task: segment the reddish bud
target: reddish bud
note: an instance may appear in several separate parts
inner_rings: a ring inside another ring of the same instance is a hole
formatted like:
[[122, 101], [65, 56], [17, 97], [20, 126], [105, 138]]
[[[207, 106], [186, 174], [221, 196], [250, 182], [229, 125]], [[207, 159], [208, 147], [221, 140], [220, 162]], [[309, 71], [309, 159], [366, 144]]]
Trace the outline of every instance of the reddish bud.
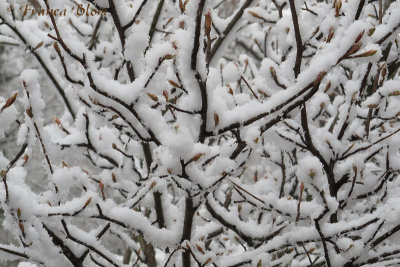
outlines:
[[322, 71], [324, 72], [320, 72], [316, 79], [315, 79], [313, 83], [314, 85], [318, 85], [322, 80], [326, 74], [326, 72]]
[[167, 91], [165, 90], [163, 90], [163, 95], [166, 100], [168, 100], [169, 96]]
[[360, 41], [365, 31], [364, 29], [357, 37], [354, 43], [356, 43]]
[[169, 83], [174, 87], [179, 87], [179, 84], [178, 84], [172, 80], [168, 80]]
[[370, 28], [368, 32], [368, 36], [372, 36], [374, 33], [376, 29], [375, 27], [371, 28]]
[[23, 158], [25, 164], [28, 160], [29, 158], [29, 157], [26, 153]]
[[355, 43], [350, 49], [348, 52], [348, 54], [349, 56], [354, 54], [359, 51], [359, 50], [363, 44], [360, 40], [359, 42]]
[[370, 50], [368, 51], [367, 51], [361, 54], [353, 56], [353, 58], [368, 57], [372, 56], [376, 54], [378, 50]]

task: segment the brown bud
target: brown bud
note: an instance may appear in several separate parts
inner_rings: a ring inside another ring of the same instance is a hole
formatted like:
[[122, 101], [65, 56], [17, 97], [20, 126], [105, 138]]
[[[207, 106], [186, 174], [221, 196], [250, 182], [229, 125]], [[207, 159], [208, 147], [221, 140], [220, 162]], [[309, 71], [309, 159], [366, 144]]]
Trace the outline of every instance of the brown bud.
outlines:
[[331, 81], [329, 81], [326, 87], [324, 92], [326, 92], [324, 93], [328, 92], [331, 86]]
[[150, 186], [149, 189], [155, 188], [153, 187], [158, 183], [155, 181], [153, 181]]
[[112, 173], [112, 180], [115, 184], [117, 182], [116, 177], [114, 173]]
[[20, 218], [21, 218], [21, 210], [19, 207], [17, 210], [17, 217]]
[[147, 93], [147, 94], [153, 101], [157, 102], [158, 101], [158, 97], [155, 95], [151, 93]]
[[252, 11], [248, 11], [249, 14], [256, 18], [263, 20], [265, 20], [263, 17], [256, 13]]
[[219, 115], [216, 113], [214, 113], [214, 120], [215, 126], [218, 126], [219, 122]]
[[277, 78], [277, 76], [275, 68], [272, 66], [270, 66], [270, 71], [271, 75], [275, 81]]
[[165, 26], [169, 24], [173, 19], [173, 17], [170, 17], [167, 21], [165, 25]]
[[354, 166], [352, 167], [354, 172], [357, 173], [357, 166], [356, 165], [352, 165]]
[[23, 235], [24, 236], [25, 236], [24, 227], [24, 225], [20, 222], [19, 221], [18, 225]]
[[336, 12], [335, 16], [338, 17], [340, 14], [340, 10], [342, 6], [342, 1], [340, 0], [336, 0], [335, 3], [335, 14]]
[[26, 114], [31, 118], [33, 118], [32, 108], [28, 108], [27, 110], [26, 108]]
[[116, 114], [115, 114], [111, 117], [110, 121], [118, 119], [120, 117]]
[[332, 26], [329, 28], [328, 37], [326, 41], [328, 43], [330, 42], [333, 37], [335, 30], [334, 32], [334, 27]]
[[174, 59], [175, 57], [175, 55], [168, 54], [164, 56], [163, 59], [165, 60]]
[[54, 48], [58, 54], [61, 54], [61, 51], [59, 47], [57, 42], [55, 42], [53, 46], [54, 46]]
[[204, 154], [203, 153], [199, 153], [195, 155], [190, 161], [196, 161], [200, 159]]
[[203, 254], [205, 254], [204, 250], [200, 245], [196, 244], [196, 246], [197, 250], [198, 250]]
[[1, 109], [0, 112], [2, 112], [7, 108], [11, 106], [15, 101], [17, 97], [18, 93], [17, 92], [15, 93], [10, 97], [8, 98], [6, 102]]
[[372, 56], [376, 54], [378, 50], [370, 50], [368, 51], [367, 51], [361, 54], [353, 56], [353, 58], [368, 57]]
[[382, 67], [381, 77], [382, 76], [384, 78], [385, 78], [387, 73], [387, 69], [386, 62]]
[[390, 92], [389, 96], [399, 96], [400, 95], [400, 91], [395, 91], [391, 93]]
[[241, 212], [242, 208], [242, 205], [238, 205], [238, 212]]
[[99, 183], [100, 190], [103, 191], [104, 189], [104, 182], [103, 184], [102, 180], [100, 180]]
[[228, 88], [228, 93], [232, 95], [234, 94], [233, 91], [232, 87], [228, 84], [227, 86]]
[[56, 115], [55, 117], [54, 115], [53, 120], [59, 127], [62, 127], [62, 125], [58, 117]]
[[183, 3], [182, 0], [179, 0], [179, 7], [182, 13], [184, 13], [185, 10], [183, 9], [185, 8]]
[[205, 31], [207, 36], [209, 36], [209, 35], [211, 31], [212, 18], [211, 15], [211, 10], [208, 10], [208, 11], [205, 16]]
[[35, 48], [32, 49], [35, 50], [41, 47], [42, 46], [44, 42], [42, 41], [38, 43], [35, 47]]
[[26, 153], [23, 158], [25, 164], [28, 160], [29, 158], [29, 157]]
[[83, 209], [87, 207], [90, 203], [92, 199], [90, 196], [89, 199], [88, 198], [83, 207]]
[[176, 51], [177, 47], [176, 43], [174, 40], [172, 43], [172, 46]]

